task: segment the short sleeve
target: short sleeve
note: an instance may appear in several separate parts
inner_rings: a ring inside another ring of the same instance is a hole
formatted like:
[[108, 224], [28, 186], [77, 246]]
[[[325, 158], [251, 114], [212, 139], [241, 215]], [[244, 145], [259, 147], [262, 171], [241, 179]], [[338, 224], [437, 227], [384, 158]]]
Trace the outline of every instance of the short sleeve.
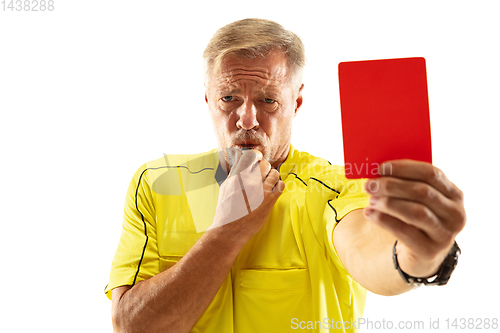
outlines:
[[345, 178], [344, 182], [345, 186], [339, 187], [340, 193], [333, 199], [328, 200], [324, 215], [326, 220], [326, 231], [325, 235], [327, 238], [324, 242], [328, 244], [328, 248], [331, 258], [339, 270], [343, 271], [345, 276], [350, 276], [341, 261], [334, 244], [333, 239], [333, 233], [335, 228], [343, 217], [354, 210], [363, 208], [367, 206], [369, 202], [369, 196], [363, 189], [363, 185], [366, 180], [358, 179], [349, 180]]
[[363, 208], [367, 206], [369, 201], [369, 196], [363, 189], [363, 185], [366, 180], [362, 179], [348, 179], [342, 176], [342, 186], [336, 187], [340, 190], [338, 194], [335, 198], [328, 201], [328, 204], [335, 214], [335, 219], [337, 223], [346, 215], [353, 210]]
[[111, 290], [117, 287], [127, 285], [133, 285], [143, 280], [145, 280], [159, 273], [159, 260], [156, 235], [156, 217], [153, 196], [148, 175], [148, 169], [144, 164], [135, 174], [128, 188], [125, 202], [123, 228], [117, 249], [112, 262], [109, 282], [105, 289], [106, 296], [111, 300]]
[[354, 210], [366, 207], [369, 201], [369, 196], [363, 189], [363, 184], [366, 180], [358, 179], [347, 179], [344, 175], [342, 166], [331, 166], [329, 174], [324, 174], [320, 177], [310, 177], [308, 184], [308, 194], [306, 198], [307, 215], [311, 222], [314, 231], [318, 240], [328, 253], [336, 266], [341, 270], [345, 270], [339, 258], [333, 242], [333, 231], [342, 218], [350, 212]]

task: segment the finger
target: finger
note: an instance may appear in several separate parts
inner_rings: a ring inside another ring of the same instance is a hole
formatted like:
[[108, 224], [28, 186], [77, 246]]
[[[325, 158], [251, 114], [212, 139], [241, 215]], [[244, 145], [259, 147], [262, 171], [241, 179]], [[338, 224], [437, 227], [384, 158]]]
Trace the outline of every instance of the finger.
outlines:
[[277, 183], [280, 181], [279, 176], [279, 172], [275, 169], [271, 169], [264, 181], [263, 184], [263, 189], [265, 193], [272, 193]]
[[253, 152], [257, 155], [257, 158], [259, 161], [263, 159], [262, 151], [261, 153], [260, 151], [256, 149], [251, 149], [253, 150], [249, 150]]
[[446, 228], [438, 217], [427, 207], [419, 203], [406, 200], [388, 197], [370, 197], [370, 208], [374, 210], [397, 219], [401, 222], [419, 229], [427, 235], [427, 237], [437, 242], [446, 242], [454, 237], [454, 231]]
[[448, 221], [452, 221], [458, 219], [458, 215], [457, 209], [459, 205], [455, 202], [444, 195], [431, 185], [423, 182], [383, 176], [379, 178], [370, 180], [365, 183], [365, 190], [372, 195], [379, 197], [389, 197], [403, 199], [420, 203], [427, 207], [441, 219]]
[[448, 198], [455, 200], [463, 201], [463, 192], [453, 183], [449, 180], [441, 170], [426, 162], [404, 159], [406, 160], [400, 160], [388, 161], [381, 164], [379, 168], [379, 174], [382, 176], [389, 176], [411, 180], [422, 181], [432, 186]]
[[439, 248], [439, 244], [428, 238], [426, 234], [419, 229], [411, 225], [405, 223], [392, 216], [383, 213], [375, 210], [367, 206], [364, 210], [364, 214], [367, 219], [382, 228], [390, 232], [399, 241], [403, 243], [414, 251], [414, 253], [418, 253], [421, 258], [431, 258], [438, 249]]
[[285, 188], [285, 183], [281, 180], [279, 180], [276, 184], [273, 190], [273, 192], [278, 193], [281, 195], [281, 192], [282, 194]]
[[272, 168], [271, 167], [270, 163], [264, 160], [259, 160], [261, 161], [258, 161], [262, 178], [262, 181], [264, 181], [268, 175]]

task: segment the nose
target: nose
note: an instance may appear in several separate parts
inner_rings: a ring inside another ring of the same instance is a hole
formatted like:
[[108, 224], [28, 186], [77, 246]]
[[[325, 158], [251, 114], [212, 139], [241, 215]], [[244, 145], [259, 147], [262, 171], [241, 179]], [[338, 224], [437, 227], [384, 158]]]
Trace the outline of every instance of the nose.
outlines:
[[239, 107], [237, 113], [239, 117], [238, 121], [236, 122], [236, 126], [240, 129], [250, 130], [251, 129], [257, 130], [259, 126], [257, 119], [257, 109], [252, 101], [246, 101]]

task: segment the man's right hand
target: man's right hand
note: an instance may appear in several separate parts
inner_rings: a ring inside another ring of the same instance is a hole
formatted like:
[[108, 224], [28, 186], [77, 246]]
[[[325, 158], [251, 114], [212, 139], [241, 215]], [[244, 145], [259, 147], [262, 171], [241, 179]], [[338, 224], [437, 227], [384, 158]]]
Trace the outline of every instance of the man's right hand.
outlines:
[[245, 243], [251, 237], [263, 227], [274, 205], [284, 189], [284, 182], [279, 179], [279, 173], [276, 169], [272, 169], [270, 163], [263, 159], [261, 151], [255, 150], [250, 150], [243, 153], [237, 151], [236, 162], [226, 180], [219, 190], [219, 195], [215, 218], [213, 223], [208, 230], [220, 227], [233, 222], [238, 222], [237, 224], [243, 233], [243, 239]]

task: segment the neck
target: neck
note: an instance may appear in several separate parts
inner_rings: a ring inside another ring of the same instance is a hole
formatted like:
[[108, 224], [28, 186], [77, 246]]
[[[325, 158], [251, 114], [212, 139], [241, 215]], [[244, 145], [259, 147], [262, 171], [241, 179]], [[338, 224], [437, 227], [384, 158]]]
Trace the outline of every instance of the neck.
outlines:
[[278, 159], [274, 162], [271, 165], [272, 168], [277, 169], [278, 169], [279, 166], [284, 163], [288, 156], [289, 150], [289, 148], [287, 148], [281, 155], [279, 159]]

